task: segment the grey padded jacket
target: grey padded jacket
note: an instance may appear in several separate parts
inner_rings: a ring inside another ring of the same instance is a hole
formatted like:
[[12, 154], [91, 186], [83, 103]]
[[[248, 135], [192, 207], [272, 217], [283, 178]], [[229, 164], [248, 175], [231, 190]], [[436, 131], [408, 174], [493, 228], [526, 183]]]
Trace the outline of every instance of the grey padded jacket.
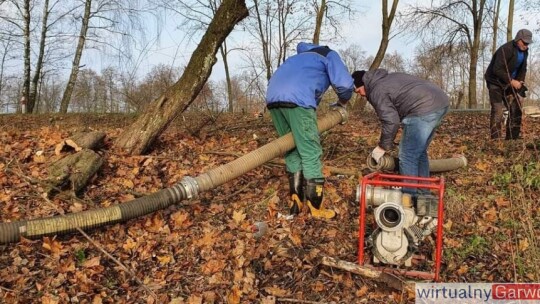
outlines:
[[382, 125], [382, 130], [379, 142], [379, 146], [385, 150], [389, 150], [393, 148], [393, 142], [400, 126], [400, 122], [407, 116], [420, 116], [434, 112], [443, 108], [449, 106], [449, 99], [446, 93], [432, 82], [404, 73], [389, 73], [384, 69], [377, 69], [372, 71], [367, 71], [363, 77], [367, 98], [370, 103], [374, 108]]

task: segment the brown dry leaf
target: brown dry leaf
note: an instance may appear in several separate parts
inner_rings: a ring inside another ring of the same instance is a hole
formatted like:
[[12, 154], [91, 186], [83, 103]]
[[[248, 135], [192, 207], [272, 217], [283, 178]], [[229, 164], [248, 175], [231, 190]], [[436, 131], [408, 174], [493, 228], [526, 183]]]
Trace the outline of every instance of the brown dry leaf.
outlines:
[[192, 295], [187, 299], [187, 303], [190, 304], [202, 304], [203, 302], [203, 298], [200, 296], [196, 295]]
[[369, 290], [368, 286], [364, 285], [361, 288], [356, 291], [355, 295], [360, 298], [365, 296]]
[[202, 266], [202, 272], [206, 275], [213, 274], [222, 271], [225, 267], [226, 266], [224, 261], [222, 260], [211, 260]]
[[246, 215], [242, 210], [236, 211], [237, 210], [233, 211], [233, 219], [236, 224], [240, 224], [246, 217]]
[[171, 219], [173, 220], [175, 226], [178, 227], [186, 228], [192, 225], [192, 223], [189, 219], [189, 215], [187, 212], [183, 211], [180, 211], [176, 212], [171, 215]]
[[495, 207], [490, 208], [490, 209], [483, 213], [483, 218], [488, 221], [491, 222], [495, 222], [497, 219], [497, 212], [495, 208]]
[[497, 206], [497, 207], [501, 208], [502, 207], [506, 207], [510, 206], [510, 201], [509, 201], [502, 197], [500, 197], [496, 199], [495, 202]]
[[330, 169], [328, 167], [324, 166], [323, 165], [322, 173], [325, 178], [326, 178], [332, 175]]
[[123, 249], [127, 251], [129, 251], [134, 248], [137, 247], [137, 242], [136, 242], [130, 237], [128, 237], [126, 241], [122, 246]]
[[240, 303], [241, 297], [241, 292], [239, 288], [235, 285], [231, 290], [227, 296], [227, 304], [235, 304]]
[[53, 240], [48, 237], [44, 237], [42, 247], [47, 250], [56, 255], [60, 254], [62, 247], [61, 243], [55, 240]]
[[316, 292], [320, 292], [325, 290], [325, 287], [323, 283], [319, 281], [316, 282], [312, 284], [311, 285], [311, 289]]
[[96, 297], [95, 295], [92, 301], [92, 304], [101, 304], [103, 303], [102, 299], [100, 295], [96, 295]]
[[204, 236], [194, 242], [197, 246], [213, 246], [215, 242], [216, 238], [216, 231], [206, 230], [204, 232]]
[[88, 268], [101, 265], [100, 264], [100, 257], [98, 256], [95, 257], [87, 260], [82, 264], [83, 267]]
[[159, 214], [157, 214], [151, 218], [151, 221], [147, 221], [145, 224], [145, 227], [146, 225], [148, 231], [155, 233], [157, 233], [161, 231], [166, 228], [165, 222], [164, 221]]
[[49, 294], [45, 294], [45, 295], [41, 297], [41, 304], [58, 304], [59, 302], [58, 298], [54, 296]]
[[128, 179], [124, 179], [122, 183], [125, 187], [129, 189], [133, 189], [134, 188], [134, 184], [132, 180]]
[[292, 233], [288, 236], [291, 241], [292, 241], [295, 246], [301, 247], [302, 245], [302, 240], [300, 234], [296, 233]]
[[275, 194], [269, 199], [268, 203], [268, 207], [267, 207], [270, 219], [271, 218], [275, 218], [279, 209], [280, 199], [277, 195], [277, 193], [273, 193]]
[[265, 287], [264, 290], [271, 295], [278, 297], [283, 297], [290, 293], [288, 292], [290, 291], [274, 286], [270, 287]]
[[484, 172], [486, 172], [489, 168], [490, 166], [488, 162], [484, 162], [480, 161], [475, 164], [475, 168], [476, 168], [481, 171]]
[[273, 296], [268, 296], [264, 298], [263, 298], [261, 302], [261, 304], [275, 304], [276, 302], [276, 298]]
[[464, 264], [465, 265], [461, 265], [459, 269], [457, 271], [458, 274], [461, 275], [462, 275], [468, 272], [468, 266]]
[[165, 256], [157, 256], [157, 258], [159, 262], [161, 265], [165, 265], [170, 263], [172, 259], [171, 260], [171, 256], [167, 256], [169, 255]]
[[519, 240], [518, 247], [520, 251], [526, 251], [529, 246], [529, 242], [527, 238], [521, 240]]
[[78, 202], [74, 202], [70, 207], [70, 209], [69, 207], [70, 212], [74, 213], [83, 211], [83, 206], [82, 204]]

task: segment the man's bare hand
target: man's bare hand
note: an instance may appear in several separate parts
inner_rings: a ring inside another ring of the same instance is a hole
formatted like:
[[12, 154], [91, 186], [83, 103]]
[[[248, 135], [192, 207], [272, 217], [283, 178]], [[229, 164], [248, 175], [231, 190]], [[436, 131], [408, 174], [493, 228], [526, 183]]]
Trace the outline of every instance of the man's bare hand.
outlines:
[[512, 81], [511, 79], [511, 84], [513, 88], [518, 89], [520, 89], [522, 85], [522, 82], [514, 79]]

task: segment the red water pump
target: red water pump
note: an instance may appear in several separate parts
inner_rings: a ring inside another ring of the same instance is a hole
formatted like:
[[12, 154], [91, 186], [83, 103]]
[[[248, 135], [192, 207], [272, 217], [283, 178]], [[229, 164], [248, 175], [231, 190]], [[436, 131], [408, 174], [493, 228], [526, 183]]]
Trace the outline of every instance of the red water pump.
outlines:
[[[383, 271], [406, 276], [438, 281], [442, 255], [444, 178], [426, 178], [387, 174], [376, 172], [363, 177], [358, 187], [357, 191], [360, 207], [359, 226], [358, 263], [363, 266], [376, 268]], [[420, 247], [424, 248], [424, 241], [435, 232], [435, 240], [432, 271], [413, 270], [413, 262], [426, 258], [418, 254]], [[371, 232], [366, 237], [366, 211], [372, 212], [374, 219]], [[416, 199], [402, 189], [417, 190]], [[367, 247], [371, 249], [371, 257], [366, 260], [364, 251]]]

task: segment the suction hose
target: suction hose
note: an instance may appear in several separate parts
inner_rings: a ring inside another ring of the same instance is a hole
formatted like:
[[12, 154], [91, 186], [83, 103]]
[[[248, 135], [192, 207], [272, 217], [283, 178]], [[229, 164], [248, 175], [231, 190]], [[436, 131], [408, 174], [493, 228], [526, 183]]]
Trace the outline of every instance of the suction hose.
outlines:
[[[433, 159], [429, 160], [429, 170], [434, 173], [450, 171], [458, 169], [467, 166], [467, 160], [464, 154], [456, 157], [444, 159]], [[367, 167], [372, 171], [395, 171], [399, 168], [398, 159], [391, 156], [384, 154], [379, 163], [377, 164], [373, 158], [369, 155], [367, 159]]]
[[[291, 132], [277, 139], [231, 162], [211, 170], [194, 178], [187, 176], [181, 181], [173, 186], [131, 201], [117, 205], [99, 209], [45, 218], [4, 223], [0, 223], [0, 244], [18, 242], [21, 237], [35, 239], [43, 236], [73, 232], [79, 228], [85, 230], [125, 221], [148, 214], [168, 207], [185, 199], [197, 198], [199, 192], [206, 191], [217, 187], [281, 155], [296, 147]], [[337, 108], [318, 121], [319, 132], [324, 132], [339, 124], [344, 124], [349, 116], [344, 108]]]

